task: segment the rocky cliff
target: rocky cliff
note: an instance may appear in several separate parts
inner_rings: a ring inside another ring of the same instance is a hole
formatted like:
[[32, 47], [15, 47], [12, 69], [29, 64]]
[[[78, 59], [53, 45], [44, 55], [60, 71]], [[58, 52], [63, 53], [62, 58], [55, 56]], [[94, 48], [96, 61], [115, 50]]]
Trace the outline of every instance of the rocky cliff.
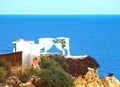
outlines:
[[[98, 73], [98, 69], [100, 65], [99, 65], [95, 59], [89, 56], [85, 56], [76, 58], [72, 57], [66, 58], [64, 56], [56, 54], [46, 54], [48, 55], [43, 55], [46, 59], [50, 60], [55, 58], [56, 57], [57, 57], [57, 61], [56, 59], [55, 61], [59, 62], [65, 71], [69, 73], [74, 80], [75, 87], [120, 87], [120, 81], [112, 74], [107, 75], [109, 76], [99, 77]], [[8, 86], [10, 87], [39, 87], [41, 86], [36, 86], [35, 83], [37, 80], [37, 79], [41, 79], [36, 77], [31, 77], [31, 78], [28, 82], [24, 83], [21, 83], [18, 78], [14, 77], [14, 78], [12, 77], [11, 79], [11, 76], [9, 80], [8, 78], [8, 84], [6, 85], [10, 84], [8, 85], [15, 85], [13, 86]], [[34, 63], [35, 67], [37, 63], [35, 58], [35, 65]], [[68, 66], [68, 68], [65, 64], [65, 61]], [[39, 62], [37, 66], [39, 66], [40, 63]], [[3, 86], [6, 87], [7, 87], [7, 86]], [[45, 87], [47, 86], [42, 86]], [[16, 85], [18, 86], [15, 86]]]
[[68, 58], [66, 59], [69, 66], [69, 73], [73, 76], [75, 77], [75, 87], [120, 87], [120, 83], [118, 79], [112, 74], [111, 74], [107, 76], [101, 77], [101, 79], [98, 75], [98, 69], [100, 65], [99, 65], [95, 59], [96, 58], [93, 58], [89, 56], [82, 56], [84, 57], [76, 58]]
[[[73, 55], [73, 57], [69, 57], [65, 58], [64, 56], [61, 56], [68, 65], [69, 67], [68, 72], [73, 76], [75, 84], [75, 87], [120, 87], [120, 81], [113, 75], [105, 76], [100, 78], [98, 75], [98, 69], [100, 65], [98, 63], [95, 59], [95, 58], [90, 57], [92, 56], [85, 56], [81, 57], [83, 56], [77, 58], [77, 56], [75, 59]], [[51, 57], [55, 55], [46, 55], [46, 58], [53, 58]]]

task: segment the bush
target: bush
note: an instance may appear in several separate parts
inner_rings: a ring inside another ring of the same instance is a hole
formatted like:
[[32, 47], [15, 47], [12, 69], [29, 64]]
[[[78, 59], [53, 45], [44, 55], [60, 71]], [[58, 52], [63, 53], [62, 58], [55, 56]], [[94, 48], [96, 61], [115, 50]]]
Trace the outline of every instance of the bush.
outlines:
[[0, 67], [0, 82], [4, 83], [6, 79], [7, 75], [7, 71], [2, 67]]
[[[58, 54], [53, 54], [55, 55], [50, 55], [46, 58], [49, 58], [46, 60], [52, 60], [56, 61], [59, 65], [60, 66], [61, 66], [64, 71], [68, 72], [69, 71], [69, 67], [64, 57], [65, 56], [62, 56]], [[45, 57], [43, 56], [41, 56], [41, 59], [45, 59]]]
[[7, 76], [9, 76], [11, 71], [11, 64], [4, 59], [3, 58], [0, 62], [0, 67], [1, 67], [5, 68], [3, 69], [7, 71]]
[[53, 56], [53, 60], [54, 60], [60, 64], [60, 66], [65, 70], [63, 71], [67, 71], [68, 73], [69, 68], [68, 64], [67, 64], [65, 59], [64, 56], [63, 56], [56, 54]]
[[[44, 81], [45, 83], [46, 81], [47, 87], [74, 87], [73, 81], [68, 73], [67, 73], [62, 69], [58, 63], [53, 60], [50, 61], [42, 58], [41, 61], [41, 69], [40, 76]], [[43, 87], [45, 87], [44, 85]]]
[[[45, 58], [41, 58], [41, 68], [43, 69], [47, 69], [53, 66], [55, 67], [59, 67], [60, 69], [60, 65], [56, 62], [53, 60], [49, 61], [51, 60], [46, 60]], [[51, 61], [52, 61], [52, 62], [51, 63]]]

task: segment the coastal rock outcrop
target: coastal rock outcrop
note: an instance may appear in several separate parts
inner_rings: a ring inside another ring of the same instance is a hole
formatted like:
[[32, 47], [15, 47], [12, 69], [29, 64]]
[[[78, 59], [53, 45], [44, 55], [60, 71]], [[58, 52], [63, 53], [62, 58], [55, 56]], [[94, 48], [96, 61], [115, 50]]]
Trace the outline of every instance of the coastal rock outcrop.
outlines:
[[84, 79], [81, 75], [77, 77], [76, 76], [75, 83], [75, 87], [104, 87], [101, 80], [100, 80], [98, 75], [97, 70], [95, 70], [92, 68], [88, 68], [88, 71], [84, 77]]
[[[120, 87], [120, 82], [116, 77], [112, 75], [103, 77], [99, 77], [98, 73], [98, 69], [100, 65], [99, 65], [95, 59], [95, 58], [90, 57], [92, 56], [82, 56], [78, 57], [80, 56], [74, 58], [74, 55], [73, 57], [69, 57], [65, 58], [64, 56], [61, 56], [68, 65], [69, 66], [68, 71], [68, 73], [70, 73], [74, 79], [75, 87]], [[44, 56], [48, 59], [54, 58], [52, 57], [59, 54], [49, 54]]]
[[[59, 63], [64, 70], [70, 74], [74, 81], [74, 85], [76, 85], [73, 87], [120, 87], [120, 81], [112, 74], [107, 75], [109, 76], [99, 77], [98, 73], [98, 69], [100, 65], [99, 65], [95, 59], [90, 56], [84, 56], [73, 58], [75, 57], [65, 57], [61, 55], [57, 54], [48, 54], [44, 55], [41, 55], [45, 58], [49, 60], [50, 60], [54, 59], [56, 62], [60, 62]], [[3, 87], [8, 87], [8, 86], [11, 87], [49, 87], [43, 84], [44, 82], [42, 78], [36, 77], [35, 76], [30, 78], [26, 83], [22, 83], [19, 79], [20, 78], [16, 77], [12, 76], [13, 77], [8, 78], [7, 82], [7, 86], [5, 86]], [[33, 65], [36, 66], [38, 66], [33, 68], [37, 68], [40, 64], [40, 62], [38, 62], [38, 60], [39, 58], [36, 58], [35, 56], [34, 60]], [[68, 67], [66, 65], [67, 63]], [[56, 57], [58, 58], [55, 58]]]
[[68, 58], [66, 59], [69, 66], [69, 73], [73, 76], [75, 77], [75, 87], [120, 87], [120, 82], [113, 74], [107, 75], [109, 76], [102, 77], [100, 78], [98, 74], [98, 67], [100, 66], [95, 59], [96, 58], [93, 58], [89, 56], [82, 56], [84, 57], [76, 58]]
[[88, 71], [84, 77], [84, 79], [81, 75], [75, 78], [75, 87], [120, 87], [120, 81], [114, 76], [107, 76], [100, 78], [98, 75], [98, 74], [97, 70], [95, 70], [91, 68], [89, 68]]
[[114, 76], [106, 76], [99, 79], [101, 80], [104, 87], [120, 87], [120, 81]]

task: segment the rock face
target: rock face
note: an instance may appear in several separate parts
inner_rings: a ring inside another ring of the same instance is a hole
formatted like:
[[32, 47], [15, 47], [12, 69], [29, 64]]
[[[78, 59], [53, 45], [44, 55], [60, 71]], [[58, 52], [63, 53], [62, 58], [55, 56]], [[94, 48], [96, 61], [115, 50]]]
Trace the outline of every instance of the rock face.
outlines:
[[81, 75], [77, 77], [76, 76], [75, 83], [75, 87], [120, 87], [120, 83], [118, 79], [114, 76], [108, 76], [100, 78], [98, 75], [98, 74], [97, 70], [91, 69], [93, 68], [88, 68], [88, 71], [84, 77], [84, 79]]
[[102, 83], [104, 87], [120, 87], [120, 83], [118, 79], [114, 76], [108, 76], [101, 78]]
[[66, 61], [69, 66], [69, 73], [73, 76], [75, 77], [75, 87], [120, 87], [120, 83], [118, 79], [117, 81], [117, 78], [111, 74], [108, 76], [107, 76], [100, 78], [98, 75], [98, 67], [100, 66], [95, 59], [89, 56], [84, 56], [80, 58], [67, 58]]
[[40, 60], [41, 61], [39, 57], [37, 56], [32, 56], [32, 64], [33, 68], [39, 68], [40, 64]]
[[84, 77], [84, 79], [81, 75], [79, 76], [75, 79], [75, 87], [104, 87], [101, 80], [100, 80], [98, 75], [97, 74], [97, 70], [91, 69], [93, 68], [88, 68], [88, 71]]

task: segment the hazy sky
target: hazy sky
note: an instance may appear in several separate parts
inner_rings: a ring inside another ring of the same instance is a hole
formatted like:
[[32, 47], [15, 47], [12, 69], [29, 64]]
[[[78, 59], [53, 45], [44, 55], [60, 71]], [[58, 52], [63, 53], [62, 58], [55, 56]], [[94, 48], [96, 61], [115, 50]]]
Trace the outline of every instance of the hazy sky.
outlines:
[[120, 0], [0, 0], [0, 14], [120, 14]]

